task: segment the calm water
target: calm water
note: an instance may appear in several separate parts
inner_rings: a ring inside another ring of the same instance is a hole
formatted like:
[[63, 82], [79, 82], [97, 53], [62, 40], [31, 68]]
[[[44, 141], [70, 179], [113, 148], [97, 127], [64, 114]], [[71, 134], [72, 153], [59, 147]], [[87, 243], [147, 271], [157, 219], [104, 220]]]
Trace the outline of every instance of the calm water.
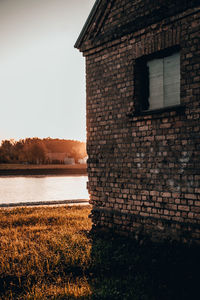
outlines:
[[0, 204], [5, 203], [31, 202], [41, 201], [62, 200], [85, 199], [89, 199], [88, 193], [86, 188], [87, 176], [26, 176], [22, 177], [8, 176], [0, 177]]

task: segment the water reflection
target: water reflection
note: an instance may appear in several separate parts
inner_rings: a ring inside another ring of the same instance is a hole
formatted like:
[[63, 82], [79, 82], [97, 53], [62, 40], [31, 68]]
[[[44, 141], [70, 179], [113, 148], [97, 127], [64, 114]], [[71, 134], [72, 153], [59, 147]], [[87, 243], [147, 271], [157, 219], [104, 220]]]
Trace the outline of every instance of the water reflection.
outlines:
[[21, 177], [8, 176], [4, 177], [0, 177], [0, 204], [7, 203], [30, 202], [42, 201], [61, 200], [86, 199], [89, 199], [88, 193], [86, 188], [87, 176], [27, 176]]

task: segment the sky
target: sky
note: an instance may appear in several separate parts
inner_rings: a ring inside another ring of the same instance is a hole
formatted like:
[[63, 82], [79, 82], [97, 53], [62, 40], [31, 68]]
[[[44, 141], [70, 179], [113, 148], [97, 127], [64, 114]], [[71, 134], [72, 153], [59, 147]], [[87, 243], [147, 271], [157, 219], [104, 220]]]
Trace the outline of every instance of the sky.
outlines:
[[73, 47], [95, 1], [93, 0], [0, 0], [0, 140], [11, 139], [19, 140], [28, 137], [33, 137], [46, 138], [44, 137], [71, 139], [85, 141], [86, 137], [86, 127], [85, 74], [85, 60], [81, 53]]

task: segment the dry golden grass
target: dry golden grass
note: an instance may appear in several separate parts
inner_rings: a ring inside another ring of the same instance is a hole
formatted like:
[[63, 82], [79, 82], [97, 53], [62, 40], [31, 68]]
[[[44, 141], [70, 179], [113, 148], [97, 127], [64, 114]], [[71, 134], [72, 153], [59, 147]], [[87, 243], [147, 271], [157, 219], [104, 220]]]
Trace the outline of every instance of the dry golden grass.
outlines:
[[111, 300], [185, 300], [198, 298], [199, 290], [199, 268], [200, 264], [199, 247], [183, 245], [176, 243], [169, 243], [155, 244], [143, 238], [137, 242], [126, 238], [117, 236], [113, 232], [107, 233], [90, 233], [91, 222], [88, 216], [90, 212], [90, 207], [62, 206], [58, 207], [21, 208], [13, 209], [0, 209], [0, 300], [26, 300], [30, 299], [43, 300], [48, 299]]
[[91, 295], [90, 287], [84, 274], [84, 271], [90, 260], [90, 255], [91, 245], [87, 237], [87, 233], [90, 229], [91, 223], [88, 217], [90, 210], [89, 206], [85, 207], [73, 207], [62, 206], [58, 207], [22, 208], [4, 210], [0, 210], [0, 299], [75, 299], [80, 296], [82, 297]]

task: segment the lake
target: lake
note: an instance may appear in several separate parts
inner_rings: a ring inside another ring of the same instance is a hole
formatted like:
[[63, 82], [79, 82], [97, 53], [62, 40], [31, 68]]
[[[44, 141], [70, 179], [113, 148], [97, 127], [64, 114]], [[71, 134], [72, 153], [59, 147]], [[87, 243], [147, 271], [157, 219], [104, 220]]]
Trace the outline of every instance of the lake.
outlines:
[[53, 201], [58, 200], [90, 199], [86, 188], [87, 176], [25, 176], [21, 177], [17, 176], [4, 176], [0, 178], [0, 204], [16, 203], [23, 202]]

